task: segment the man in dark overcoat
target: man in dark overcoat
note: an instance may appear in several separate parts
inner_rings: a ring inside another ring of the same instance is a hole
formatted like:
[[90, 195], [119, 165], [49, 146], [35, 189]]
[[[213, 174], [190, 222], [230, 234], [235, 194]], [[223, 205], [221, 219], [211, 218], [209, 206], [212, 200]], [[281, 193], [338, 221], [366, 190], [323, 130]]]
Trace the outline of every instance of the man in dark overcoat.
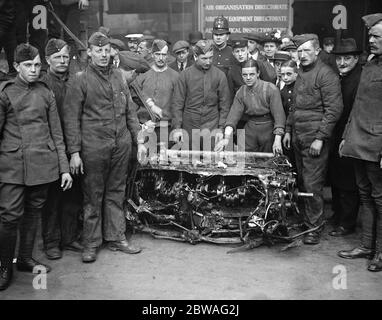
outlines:
[[342, 156], [354, 158], [356, 179], [360, 195], [362, 222], [362, 234], [361, 245], [351, 250], [343, 250], [338, 253], [341, 258], [369, 258], [375, 256], [368, 266], [368, 270], [373, 272], [382, 271], [382, 107], [382, 12], [362, 17], [368, 29], [370, 51], [374, 56], [363, 68], [359, 85], [352, 112], [347, 123], [340, 147], [340, 152]]
[[359, 56], [361, 52], [357, 47], [355, 40], [352, 38], [340, 40], [333, 53], [336, 57], [336, 61], [337, 67], [340, 73], [341, 88], [344, 106], [343, 112], [333, 131], [332, 144], [329, 160], [329, 174], [332, 192], [332, 203], [334, 214], [333, 220], [336, 226], [330, 233], [331, 236], [343, 236], [354, 232], [359, 208], [359, 196], [355, 176], [355, 172], [352, 159], [347, 157], [339, 157], [338, 148], [342, 139], [342, 135], [354, 103], [361, 74], [362, 68], [359, 62]]
[[[42, 218], [42, 234], [45, 253], [48, 259], [54, 260], [62, 258], [62, 250], [82, 251], [82, 247], [78, 241], [80, 230], [79, 220], [82, 212], [82, 195], [79, 178], [75, 178], [71, 189], [63, 193], [58, 182], [52, 184], [49, 189], [47, 205], [44, 208]], [[53, 38], [49, 40], [45, 49], [46, 59], [49, 66], [47, 73], [43, 75], [42, 79], [54, 93], [61, 124], [63, 128], [63, 121], [62, 117], [63, 111], [63, 104], [69, 80], [69, 70], [70, 50], [68, 44], [63, 40]]]

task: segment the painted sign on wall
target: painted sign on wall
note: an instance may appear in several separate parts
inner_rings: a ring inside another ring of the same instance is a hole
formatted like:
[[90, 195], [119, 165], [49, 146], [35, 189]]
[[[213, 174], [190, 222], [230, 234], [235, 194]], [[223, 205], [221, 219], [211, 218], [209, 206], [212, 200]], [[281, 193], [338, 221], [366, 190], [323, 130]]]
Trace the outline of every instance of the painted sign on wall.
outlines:
[[254, 32], [267, 32], [276, 29], [283, 31], [287, 30], [289, 17], [289, 0], [205, 0], [203, 1], [204, 17], [204, 32], [208, 34], [212, 33], [213, 21], [217, 16], [222, 15], [228, 19], [231, 33], [240, 34]]

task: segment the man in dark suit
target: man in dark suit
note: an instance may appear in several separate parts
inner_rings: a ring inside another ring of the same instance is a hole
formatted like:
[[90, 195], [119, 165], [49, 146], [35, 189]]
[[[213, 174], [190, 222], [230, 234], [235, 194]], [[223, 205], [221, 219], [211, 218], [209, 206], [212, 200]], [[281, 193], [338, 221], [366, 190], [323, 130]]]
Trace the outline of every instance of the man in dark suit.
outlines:
[[17, 262], [18, 271], [32, 272], [38, 266], [44, 268], [47, 273], [51, 268], [33, 259], [32, 255], [37, 228], [38, 219], [46, 201], [49, 183], [56, 181], [61, 173], [61, 189], [68, 190], [72, 184], [60, 122], [53, 93], [44, 83], [38, 80], [41, 68], [41, 60], [37, 49], [31, 45], [21, 44], [15, 49], [15, 67], [18, 73], [16, 79], [3, 83], [0, 88], [0, 233], [0, 290], [5, 290], [11, 282], [13, 271], [12, 265], [16, 244], [18, 225], [20, 221], [20, 244]]
[[342, 139], [342, 135], [351, 112], [359, 84], [362, 68], [359, 62], [359, 55], [363, 52], [358, 49], [354, 39], [350, 38], [348, 39], [342, 39], [336, 47], [334, 52], [338, 69], [340, 73], [341, 88], [344, 105], [344, 109], [342, 114], [333, 131], [332, 142], [332, 147], [329, 158], [329, 169], [332, 191], [332, 201], [336, 228], [330, 232], [330, 236], [343, 236], [354, 232], [359, 206], [359, 198], [358, 189], [356, 183], [354, 166], [352, 158], [343, 157], [339, 157], [338, 148]]
[[189, 50], [190, 46], [188, 42], [183, 40], [178, 40], [174, 45], [172, 51], [174, 54], [176, 58], [176, 60], [168, 66], [178, 72], [182, 71], [193, 64], [194, 63], [192, 59], [192, 57]]

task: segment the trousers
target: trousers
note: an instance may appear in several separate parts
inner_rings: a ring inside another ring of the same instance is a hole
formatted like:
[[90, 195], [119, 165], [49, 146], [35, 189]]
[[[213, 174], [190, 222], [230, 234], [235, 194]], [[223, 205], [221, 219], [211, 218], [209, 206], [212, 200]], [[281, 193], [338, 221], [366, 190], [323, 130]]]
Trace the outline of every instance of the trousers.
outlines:
[[21, 260], [30, 259], [32, 256], [38, 223], [44, 204], [46, 203], [49, 184], [30, 186], [20, 185], [5, 183], [0, 183], [0, 257], [1, 265], [7, 266], [11, 264], [14, 256], [17, 238], [17, 231], [20, 222], [20, 238], [18, 258]]
[[42, 215], [42, 236], [45, 250], [55, 247], [63, 247], [79, 239], [80, 229], [79, 220], [82, 214], [82, 193], [79, 179], [74, 179], [73, 184], [71, 189], [63, 191], [60, 185], [60, 179], [49, 186], [48, 197], [47, 203], [44, 207]]
[[377, 162], [366, 161], [357, 159], [355, 162], [355, 166], [356, 180], [359, 190], [361, 206], [362, 233], [362, 237], [361, 239], [362, 245], [368, 248], [375, 248], [377, 251], [382, 252], [382, 170]]
[[309, 129], [303, 133], [298, 134], [295, 132], [292, 133], [292, 144], [295, 155], [296, 166], [299, 177], [299, 186], [303, 192], [314, 193], [313, 197], [304, 198], [302, 202], [304, 207], [302, 211], [304, 215], [305, 224], [309, 227], [315, 227], [321, 224], [324, 219], [324, 207], [323, 190], [325, 183], [326, 176], [328, 168], [329, 144], [325, 141], [318, 157], [312, 157], [309, 153], [310, 146], [314, 139], [316, 130], [309, 130]]
[[118, 241], [123, 240], [125, 236], [126, 226], [124, 211], [124, 204], [128, 166], [131, 150], [131, 139], [129, 135], [129, 139], [111, 139], [100, 143], [96, 143], [83, 147], [81, 154], [84, 166], [84, 173], [82, 181], [84, 222], [83, 223], [83, 244], [85, 248], [94, 248], [99, 247], [102, 243], [103, 239], [107, 241]]

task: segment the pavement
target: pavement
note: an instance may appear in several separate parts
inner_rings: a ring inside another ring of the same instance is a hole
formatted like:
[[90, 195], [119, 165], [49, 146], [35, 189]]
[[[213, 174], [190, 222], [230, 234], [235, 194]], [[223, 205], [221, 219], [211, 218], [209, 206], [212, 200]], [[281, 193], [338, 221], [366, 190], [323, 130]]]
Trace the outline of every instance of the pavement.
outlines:
[[71, 300], [88, 299], [181, 300], [213, 300], [296, 299], [382, 299], [382, 272], [374, 273], [367, 271], [367, 259], [350, 260], [342, 259], [337, 256], [337, 250], [351, 248], [359, 243], [359, 233], [340, 238], [332, 238], [327, 233], [332, 229], [328, 226], [324, 231], [321, 243], [313, 246], [302, 245], [282, 251], [282, 243], [270, 247], [264, 246], [249, 251], [226, 254], [233, 246], [200, 243], [195, 245], [168, 240], [157, 240], [146, 234], [135, 234], [131, 237], [134, 243], [144, 248], [140, 254], [132, 255], [109, 251], [106, 247], [99, 250], [97, 262], [90, 264], [82, 264], [80, 253], [65, 251], [62, 259], [48, 262], [41, 250], [43, 241], [39, 238], [36, 247], [35, 257], [49, 263], [53, 269], [47, 276], [46, 281], [33, 274], [15, 272], [13, 283], [6, 291], [0, 292], [0, 300], [17, 299], [37, 300], [46, 299], [67, 299]]

